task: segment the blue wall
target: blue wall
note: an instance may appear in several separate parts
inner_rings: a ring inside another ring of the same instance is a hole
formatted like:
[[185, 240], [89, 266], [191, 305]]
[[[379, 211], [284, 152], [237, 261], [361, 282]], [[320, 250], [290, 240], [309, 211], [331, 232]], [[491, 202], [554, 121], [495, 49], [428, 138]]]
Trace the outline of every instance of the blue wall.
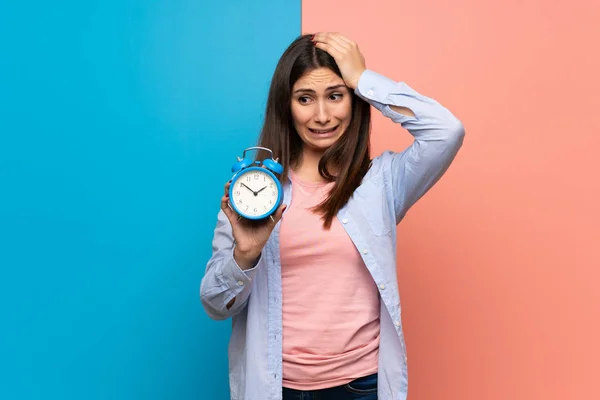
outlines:
[[116, 400], [121, 399], [228, 399], [226, 354], [230, 322], [215, 322], [207, 318], [199, 302], [199, 285], [208, 257], [223, 185], [230, 177], [230, 166], [244, 148], [254, 144], [261, 122], [270, 78], [280, 53], [300, 32], [300, 1], [263, 0], [230, 2], [178, 0], [164, 1], [134, 0], [17, 2], [8, 0], [0, 8], [0, 399]]

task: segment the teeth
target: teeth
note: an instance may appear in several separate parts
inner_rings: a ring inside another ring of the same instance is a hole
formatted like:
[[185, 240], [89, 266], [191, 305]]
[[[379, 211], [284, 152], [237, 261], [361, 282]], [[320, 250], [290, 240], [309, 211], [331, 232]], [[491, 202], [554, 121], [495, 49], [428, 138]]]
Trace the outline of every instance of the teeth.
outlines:
[[310, 130], [316, 133], [327, 133], [331, 132], [335, 130], [335, 128], [331, 128], [333, 129], [325, 130], [318, 130], [312, 129]]

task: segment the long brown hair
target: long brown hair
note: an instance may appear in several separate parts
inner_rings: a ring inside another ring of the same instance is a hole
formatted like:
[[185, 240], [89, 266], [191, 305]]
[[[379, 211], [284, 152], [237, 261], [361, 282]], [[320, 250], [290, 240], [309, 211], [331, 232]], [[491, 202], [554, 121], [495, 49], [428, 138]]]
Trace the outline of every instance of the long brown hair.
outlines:
[[[316, 48], [312, 43], [310, 35], [304, 35], [297, 38], [284, 52], [275, 69], [268, 96], [264, 123], [259, 140], [259, 146], [271, 149], [275, 157], [279, 158], [284, 170], [280, 178], [283, 183], [287, 181], [290, 167], [297, 164], [302, 155], [303, 142], [294, 127], [291, 111], [291, 94], [294, 83], [305, 74], [317, 68], [328, 68], [340, 77], [341, 73], [333, 57], [326, 52]], [[347, 202], [355, 190], [361, 183], [370, 166], [370, 105], [356, 95], [353, 91], [349, 90], [352, 97], [352, 116], [349, 126], [343, 134], [323, 155], [318, 166], [320, 175], [326, 180], [335, 183], [327, 198], [312, 210], [322, 215], [325, 229], [329, 229], [336, 214]], [[332, 175], [327, 167], [334, 167], [337, 175]]]

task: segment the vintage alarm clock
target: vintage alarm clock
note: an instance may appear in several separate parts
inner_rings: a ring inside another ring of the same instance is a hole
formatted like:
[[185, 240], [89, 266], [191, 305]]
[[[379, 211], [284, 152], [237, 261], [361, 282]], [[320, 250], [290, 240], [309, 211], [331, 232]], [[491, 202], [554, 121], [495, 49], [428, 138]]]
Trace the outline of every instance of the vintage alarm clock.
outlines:
[[[235, 212], [241, 217], [251, 220], [260, 220], [271, 217], [275, 212], [283, 200], [283, 190], [280, 182], [275, 173], [280, 175], [283, 171], [282, 165], [277, 162], [277, 159], [273, 159], [273, 154], [271, 150], [263, 147], [251, 147], [244, 150], [242, 159], [238, 157], [238, 161], [232, 167], [233, 176], [229, 190], [229, 194], [230, 204]], [[271, 153], [271, 158], [267, 158], [262, 161], [253, 161], [245, 155], [249, 150], [263, 150]]]

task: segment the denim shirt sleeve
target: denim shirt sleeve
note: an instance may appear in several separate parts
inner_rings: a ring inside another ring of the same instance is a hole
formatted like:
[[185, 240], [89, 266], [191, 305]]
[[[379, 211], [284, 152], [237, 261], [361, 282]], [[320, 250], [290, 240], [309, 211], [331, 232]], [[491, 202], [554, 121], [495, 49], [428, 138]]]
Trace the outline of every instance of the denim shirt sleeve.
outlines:
[[[256, 266], [244, 271], [237, 264], [233, 256], [234, 242], [230, 223], [222, 210], [218, 214], [217, 225], [215, 229], [212, 245], [212, 255], [206, 266], [206, 271], [200, 285], [200, 296], [202, 304], [209, 317], [218, 320], [226, 319], [236, 314], [246, 306], [251, 291], [252, 281], [257, 271], [264, 262], [262, 254]], [[226, 306], [233, 298], [237, 298], [229, 310]]]
[[[411, 206], [418, 200], [438, 181], [448, 168], [462, 145], [465, 132], [462, 123], [447, 109], [434, 100], [418, 93], [403, 82], [396, 82], [370, 70], [365, 70], [361, 76], [355, 92], [358, 96], [369, 103], [386, 117], [405, 128], [414, 138], [413, 143], [402, 152], [385, 151], [379, 158], [382, 171], [389, 175], [393, 191], [396, 223], [399, 223]], [[391, 105], [409, 108], [416, 116], [406, 116], [391, 110]]]

